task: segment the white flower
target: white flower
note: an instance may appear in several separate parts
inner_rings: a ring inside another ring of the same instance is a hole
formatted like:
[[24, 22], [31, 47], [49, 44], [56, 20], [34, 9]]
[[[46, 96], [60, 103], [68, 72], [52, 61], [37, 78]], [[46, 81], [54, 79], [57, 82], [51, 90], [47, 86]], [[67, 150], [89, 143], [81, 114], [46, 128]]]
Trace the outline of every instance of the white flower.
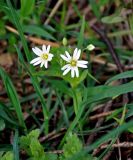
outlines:
[[66, 75], [70, 70], [71, 72], [71, 77], [74, 78], [76, 74], [76, 77], [79, 77], [79, 72], [78, 67], [83, 68], [87, 68], [87, 66], [88, 62], [83, 60], [79, 60], [81, 52], [80, 48], [78, 51], [78, 48], [76, 48], [73, 53], [73, 56], [69, 56], [71, 55], [66, 51], [65, 52], [66, 55], [59, 55], [61, 56], [63, 60], [64, 60], [69, 64], [67, 64], [60, 69], [64, 71], [63, 74], [64, 75]]
[[50, 45], [47, 46], [47, 48], [44, 44], [42, 47], [42, 50], [37, 47], [33, 48], [32, 47], [32, 51], [39, 57], [33, 59], [30, 63], [31, 64], [33, 64], [35, 66], [40, 64], [40, 68], [41, 67], [45, 66], [45, 68], [48, 68], [48, 61], [51, 61], [53, 57], [53, 54], [49, 53], [50, 51]]

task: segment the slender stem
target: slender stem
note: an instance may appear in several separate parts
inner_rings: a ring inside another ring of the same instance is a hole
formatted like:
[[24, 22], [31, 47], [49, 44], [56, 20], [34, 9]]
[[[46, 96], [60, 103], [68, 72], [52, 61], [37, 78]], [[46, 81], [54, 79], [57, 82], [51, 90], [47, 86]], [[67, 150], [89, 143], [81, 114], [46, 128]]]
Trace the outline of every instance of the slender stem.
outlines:
[[[79, 98], [81, 98], [77, 95], [77, 91], [74, 87], [73, 90], [73, 101], [75, 114], [77, 116], [79, 109], [78, 97]], [[78, 124], [80, 132], [82, 133], [82, 125], [80, 121], [79, 120]], [[84, 139], [83, 135], [81, 135], [82, 137], [83, 142], [84, 140]]]
[[119, 72], [123, 72], [123, 70], [124, 72], [123, 67], [117, 54], [114, 49], [113, 45], [109, 38], [107, 36], [105, 32], [103, 32], [98, 28], [94, 25], [92, 25], [91, 27], [98, 35], [99, 33], [99, 35], [105, 43], [107, 45], [108, 49], [109, 50], [112, 57], [115, 63], [118, 68]]

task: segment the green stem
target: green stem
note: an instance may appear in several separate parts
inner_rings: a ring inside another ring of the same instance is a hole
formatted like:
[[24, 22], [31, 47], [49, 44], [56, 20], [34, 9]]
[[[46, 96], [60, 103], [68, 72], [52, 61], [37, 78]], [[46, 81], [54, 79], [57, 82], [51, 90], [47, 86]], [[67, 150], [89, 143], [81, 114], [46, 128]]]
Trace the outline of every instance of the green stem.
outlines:
[[[77, 91], [74, 87], [73, 89], [73, 100], [74, 108], [75, 116], [79, 115], [78, 114], [79, 108], [79, 103], [81, 98], [77, 93]], [[78, 123], [80, 132], [82, 133], [82, 123], [81, 125], [80, 120]], [[82, 134], [82, 139], [84, 142], [84, 138]]]

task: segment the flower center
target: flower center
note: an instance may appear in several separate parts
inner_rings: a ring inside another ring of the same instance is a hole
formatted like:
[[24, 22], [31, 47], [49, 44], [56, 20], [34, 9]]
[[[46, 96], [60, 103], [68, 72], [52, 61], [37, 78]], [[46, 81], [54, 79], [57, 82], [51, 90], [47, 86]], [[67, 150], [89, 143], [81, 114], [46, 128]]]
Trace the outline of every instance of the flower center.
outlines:
[[70, 61], [71, 66], [75, 67], [77, 65], [77, 61], [75, 60], [71, 60], [71, 63]]
[[43, 60], [47, 60], [48, 58], [48, 54], [45, 53], [41, 55], [41, 57]]

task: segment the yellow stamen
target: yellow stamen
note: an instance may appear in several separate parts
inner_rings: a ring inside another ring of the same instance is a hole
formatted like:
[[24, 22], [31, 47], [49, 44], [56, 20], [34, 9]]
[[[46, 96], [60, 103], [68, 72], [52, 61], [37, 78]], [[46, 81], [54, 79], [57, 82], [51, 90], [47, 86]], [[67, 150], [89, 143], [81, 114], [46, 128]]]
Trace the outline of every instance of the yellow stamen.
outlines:
[[71, 60], [71, 64], [70, 62], [71, 66], [75, 67], [77, 65], [77, 61], [73, 60]]
[[48, 54], [45, 53], [41, 55], [41, 57], [43, 60], [47, 60], [48, 58]]

